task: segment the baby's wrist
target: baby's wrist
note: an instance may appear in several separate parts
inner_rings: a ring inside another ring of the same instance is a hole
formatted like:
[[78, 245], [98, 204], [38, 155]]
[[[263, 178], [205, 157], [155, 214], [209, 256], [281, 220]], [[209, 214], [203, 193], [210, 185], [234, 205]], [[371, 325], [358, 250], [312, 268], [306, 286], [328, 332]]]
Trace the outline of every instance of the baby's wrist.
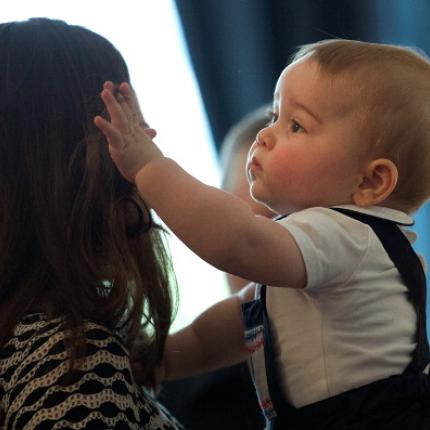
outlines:
[[147, 180], [148, 175], [150, 175], [153, 173], [157, 174], [156, 171], [160, 169], [164, 169], [164, 164], [168, 168], [169, 164], [175, 163], [173, 160], [161, 154], [159, 157], [153, 159], [140, 168], [137, 172], [135, 176], [134, 181], [136, 185], [144, 179], [142, 178], [146, 177], [144, 180]]

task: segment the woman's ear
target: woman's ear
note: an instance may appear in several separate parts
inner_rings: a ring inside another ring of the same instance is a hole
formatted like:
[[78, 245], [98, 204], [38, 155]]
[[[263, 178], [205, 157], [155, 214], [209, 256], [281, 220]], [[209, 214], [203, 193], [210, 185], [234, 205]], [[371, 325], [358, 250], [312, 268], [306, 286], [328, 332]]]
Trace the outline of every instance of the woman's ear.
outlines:
[[360, 207], [367, 207], [379, 204], [385, 201], [392, 193], [396, 186], [398, 178], [398, 170], [395, 164], [391, 160], [383, 158], [373, 160], [367, 165], [361, 181], [353, 195], [353, 200], [356, 205]]

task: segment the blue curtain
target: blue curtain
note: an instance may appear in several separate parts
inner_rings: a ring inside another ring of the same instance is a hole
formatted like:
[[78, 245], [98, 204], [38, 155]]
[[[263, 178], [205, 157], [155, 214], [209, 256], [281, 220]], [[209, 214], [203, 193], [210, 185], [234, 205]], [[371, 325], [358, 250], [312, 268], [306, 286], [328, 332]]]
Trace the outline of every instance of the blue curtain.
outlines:
[[[430, 203], [426, 203], [417, 213], [415, 217], [415, 225], [413, 229], [418, 235], [418, 238], [414, 248], [417, 252], [422, 254], [425, 258], [430, 268]], [[427, 285], [430, 285], [429, 279], [430, 275], [427, 272]], [[428, 308], [430, 313], [430, 307]]]

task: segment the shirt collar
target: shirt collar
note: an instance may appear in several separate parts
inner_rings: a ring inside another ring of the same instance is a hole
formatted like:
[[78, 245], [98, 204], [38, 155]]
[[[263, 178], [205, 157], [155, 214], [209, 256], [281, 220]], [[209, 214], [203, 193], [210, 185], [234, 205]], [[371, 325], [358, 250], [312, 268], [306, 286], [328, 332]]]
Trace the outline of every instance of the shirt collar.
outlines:
[[362, 208], [355, 205], [339, 205], [334, 207], [347, 209], [366, 214], [370, 215], [395, 222], [397, 224], [407, 226], [412, 226], [414, 223], [414, 219], [404, 212], [397, 210], [385, 207], [379, 206], [371, 206], [366, 208]]

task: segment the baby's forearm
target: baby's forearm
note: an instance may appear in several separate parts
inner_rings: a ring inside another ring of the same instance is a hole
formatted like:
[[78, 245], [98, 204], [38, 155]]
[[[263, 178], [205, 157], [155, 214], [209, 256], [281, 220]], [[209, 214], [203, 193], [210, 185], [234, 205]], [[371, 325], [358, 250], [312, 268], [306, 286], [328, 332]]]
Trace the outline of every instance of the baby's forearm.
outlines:
[[153, 208], [172, 231], [190, 248], [203, 259], [223, 271], [230, 272], [231, 264], [235, 260], [230, 256], [243, 254], [239, 249], [240, 245], [247, 241], [248, 233], [251, 237], [253, 233], [253, 228], [247, 228], [247, 224], [254, 222], [255, 216], [247, 205], [237, 197], [210, 186], [205, 185], [187, 173], [173, 160], [166, 158], [162, 158], [149, 163], [136, 175], [136, 183], [141, 194], [148, 205]]
[[190, 325], [168, 337], [165, 347], [164, 364], [165, 380], [179, 379], [241, 362], [248, 358], [249, 353], [245, 348], [244, 331], [241, 313], [241, 298], [236, 295], [216, 304], [204, 312]]

